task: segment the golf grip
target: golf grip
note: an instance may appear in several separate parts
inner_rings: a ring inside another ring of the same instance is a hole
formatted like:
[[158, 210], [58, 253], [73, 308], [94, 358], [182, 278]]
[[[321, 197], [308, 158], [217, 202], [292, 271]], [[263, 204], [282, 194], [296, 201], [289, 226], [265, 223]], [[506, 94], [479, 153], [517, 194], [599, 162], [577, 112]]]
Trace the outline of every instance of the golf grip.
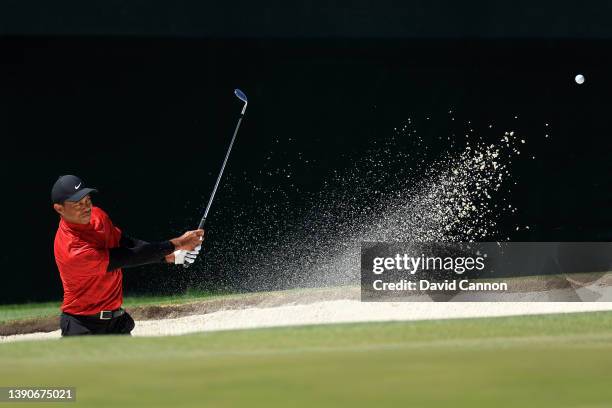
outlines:
[[[203, 229], [207, 218], [203, 217], [200, 222], [197, 229]], [[189, 263], [185, 263], [183, 264], [184, 268], [188, 268], [190, 265]]]
[[197, 229], [203, 229], [206, 221], [206, 219], [207, 218], [203, 217], [200, 222]]

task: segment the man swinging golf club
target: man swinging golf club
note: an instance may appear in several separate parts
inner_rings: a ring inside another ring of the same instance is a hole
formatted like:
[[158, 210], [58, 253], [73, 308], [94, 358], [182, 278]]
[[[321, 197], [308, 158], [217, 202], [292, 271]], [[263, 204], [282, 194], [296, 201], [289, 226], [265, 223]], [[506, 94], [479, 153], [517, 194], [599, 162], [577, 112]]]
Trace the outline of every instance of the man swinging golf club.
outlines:
[[92, 205], [90, 194], [97, 190], [85, 187], [81, 179], [73, 175], [66, 175], [60, 177], [53, 186], [51, 195], [54, 209], [61, 216], [54, 243], [54, 253], [65, 295], [61, 307], [60, 327], [62, 336], [94, 334], [130, 334], [135, 325], [130, 315], [122, 309], [122, 268], [161, 262], [178, 264], [193, 263], [198, 255], [204, 235], [203, 229], [185, 232], [182, 236], [161, 242], [147, 242], [130, 237], [114, 225], [108, 215], [101, 209]]
[[55, 239], [54, 251], [64, 290], [64, 297], [60, 325], [63, 336], [90, 334], [129, 334], [134, 327], [134, 321], [122, 308], [122, 268], [158, 262], [181, 264], [187, 267], [196, 260], [203, 239], [205, 223], [225, 168], [248, 103], [246, 95], [240, 89], [235, 89], [234, 94], [243, 104], [238, 121], [207, 205], [197, 230], [187, 232], [181, 236], [167, 241], [151, 243], [132, 238], [113, 225], [107, 214], [99, 208], [92, 205], [90, 194], [97, 190], [84, 187], [82, 180], [73, 175], [61, 176], [52, 188], [53, 206], [61, 218]]

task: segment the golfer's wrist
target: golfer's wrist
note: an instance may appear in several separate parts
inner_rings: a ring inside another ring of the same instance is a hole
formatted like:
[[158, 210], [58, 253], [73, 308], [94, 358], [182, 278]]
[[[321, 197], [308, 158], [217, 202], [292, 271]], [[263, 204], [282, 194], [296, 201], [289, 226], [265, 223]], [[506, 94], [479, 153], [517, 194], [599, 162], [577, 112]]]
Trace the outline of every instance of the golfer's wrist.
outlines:
[[175, 251], [175, 246], [173, 242], [169, 240], [170, 241], [164, 241], [160, 243], [160, 247], [165, 256], [170, 254]]

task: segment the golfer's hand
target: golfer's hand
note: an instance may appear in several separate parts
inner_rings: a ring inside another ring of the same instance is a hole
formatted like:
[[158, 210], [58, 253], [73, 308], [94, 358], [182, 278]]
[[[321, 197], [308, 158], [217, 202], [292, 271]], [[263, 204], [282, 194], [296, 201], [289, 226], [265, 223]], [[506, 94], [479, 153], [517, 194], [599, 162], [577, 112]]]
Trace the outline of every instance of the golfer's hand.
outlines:
[[170, 240], [173, 244], [175, 246], [175, 250], [179, 250], [194, 251], [196, 247], [200, 246], [203, 240], [204, 236], [204, 229], [189, 231], [185, 233], [181, 236]]
[[198, 245], [193, 251], [179, 250], [176, 251], [172, 254], [168, 256], [173, 258], [171, 263], [178, 264], [176, 265], [190, 264], [194, 263], [198, 255], [202, 245]]

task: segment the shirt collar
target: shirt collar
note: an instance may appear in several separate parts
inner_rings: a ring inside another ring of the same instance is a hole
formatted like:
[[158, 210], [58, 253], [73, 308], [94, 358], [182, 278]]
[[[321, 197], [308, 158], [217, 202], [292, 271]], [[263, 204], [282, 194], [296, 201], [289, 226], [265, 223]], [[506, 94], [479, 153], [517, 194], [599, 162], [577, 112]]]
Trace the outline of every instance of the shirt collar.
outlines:
[[78, 231], [84, 231], [91, 230], [93, 229], [93, 225], [92, 223], [93, 219], [90, 219], [90, 222], [87, 224], [78, 224], [69, 222], [62, 218], [61, 217], [60, 225], [64, 228], [69, 230]]

